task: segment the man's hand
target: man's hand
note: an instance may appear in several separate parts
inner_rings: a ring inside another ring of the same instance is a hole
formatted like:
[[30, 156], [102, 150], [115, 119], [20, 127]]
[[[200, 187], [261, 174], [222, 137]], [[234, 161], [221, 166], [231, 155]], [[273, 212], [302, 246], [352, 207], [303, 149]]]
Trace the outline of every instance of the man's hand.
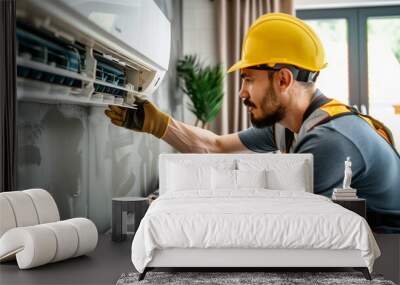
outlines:
[[150, 133], [159, 138], [163, 137], [165, 133], [170, 119], [169, 115], [161, 111], [154, 105], [150, 101], [137, 99], [135, 102], [138, 106], [137, 109], [132, 109], [119, 106], [109, 106], [109, 109], [105, 110], [105, 114], [109, 117], [114, 125], [125, 127], [125, 128], [141, 132], [145, 132]]

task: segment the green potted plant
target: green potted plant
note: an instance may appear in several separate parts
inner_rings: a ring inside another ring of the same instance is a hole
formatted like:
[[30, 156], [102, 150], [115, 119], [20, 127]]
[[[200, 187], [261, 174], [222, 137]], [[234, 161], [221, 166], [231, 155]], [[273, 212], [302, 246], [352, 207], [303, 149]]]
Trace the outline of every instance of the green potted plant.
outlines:
[[191, 112], [196, 116], [195, 126], [208, 129], [211, 122], [215, 119], [221, 108], [223, 100], [223, 79], [224, 75], [221, 65], [209, 66], [204, 66], [200, 63], [195, 55], [186, 55], [183, 59], [179, 60], [177, 66], [178, 78], [180, 78], [180, 89], [190, 98], [191, 102], [188, 107]]

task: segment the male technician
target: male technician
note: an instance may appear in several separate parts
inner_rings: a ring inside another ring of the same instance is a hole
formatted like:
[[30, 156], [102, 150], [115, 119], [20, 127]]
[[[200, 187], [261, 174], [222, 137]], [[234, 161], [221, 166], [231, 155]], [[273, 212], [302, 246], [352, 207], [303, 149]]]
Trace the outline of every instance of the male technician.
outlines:
[[368, 221], [376, 232], [400, 233], [400, 159], [394, 148], [390, 132], [382, 124], [370, 117], [361, 115], [351, 108], [335, 100], [328, 99], [315, 86], [315, 82], [321, 69], [327, 65], [322, 44], [313, 30], [298, 18], [284, 14], [271, 13], [262, 16], [256, 20], [250, 28], [243, 43], [242, 59], [230, 68], [228, 72], [240, 70], [242, 79], [240, 97], [248, 108], [253, 126], [241, 132], [220, 136], [208, 131], [175, 120], [147, 100], [141, 101], [137, 110], [123, 108], [112, 106], [105, 112], [113, 124], [137, 131], [150, 133], [163, 140], [181, 152], [202, 153], [226, 153], [246, 151], [263, 152], [270, 152], [279, 150], [284, 153], [311, 153], [314, 157], [314, 193], [331, 197], [333, 187], [340, 187], [343, 180], [344, 161], [351, 156], [353, 176], [351, 187], [358, 189], [358, 196], [367, 199]]

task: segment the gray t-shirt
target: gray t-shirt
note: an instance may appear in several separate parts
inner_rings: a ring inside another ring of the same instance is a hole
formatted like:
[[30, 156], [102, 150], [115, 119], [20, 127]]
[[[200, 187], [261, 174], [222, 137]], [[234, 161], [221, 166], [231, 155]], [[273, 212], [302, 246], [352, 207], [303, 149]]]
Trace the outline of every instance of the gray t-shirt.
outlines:
[[[358, 196], [367, 200], [367, 206], [368, 222], [375, 231], [390, 233], [400, 233], [400, 158], [388, 143], [369, 125], [362, 119], [354, 115], [349, 115], [336, 118], [309, 131], [295, 146], [294, 153], [311, 153], [314, 157], [314, 193], [330, 197], [334, 187], [341, 187], [344, 174], [344, 162], [349, 155], [351, 158], [353, 175], [351, 187], [358, 189]], [[272, 128], [268, 127], [259, 129], [252, 127], [239, 133], [239, 138], [246, 147], [255, 152], [269, 152], [277, 150], [273, 136]]]

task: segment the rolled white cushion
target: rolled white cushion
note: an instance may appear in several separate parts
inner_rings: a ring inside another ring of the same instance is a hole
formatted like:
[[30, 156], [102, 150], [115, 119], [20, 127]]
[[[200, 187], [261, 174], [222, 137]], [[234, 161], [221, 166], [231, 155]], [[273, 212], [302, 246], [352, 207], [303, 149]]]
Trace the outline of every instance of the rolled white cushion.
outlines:
[[17, 262], [20, 269], [26, 269], [42, 265], [47, 263], [60, 261], [68, 258], [75, 257], [85, 254], [95, 249], [98, 239], [97, 229], [93, 222], [84, 218], [76, 218], [63, 221], [26, 227], [20, 227], [9, 230], [0, 238], [0, 261], [9, 260], [16, 256]]
[[0, 195], [0, 237], [6, 232], [10, 229], [17, 227], [15, 217], [10, 203], [7, 198], [3, 197], [5, 196]]
[[8, 260], [16, 254], [17, 263], [20, 269], [26, 269], [42, 265], [50, 262], [54, 257], [56, 253], [57, 243], [56, 237], [53, 231], [50, 229], [41, 225], [35, 225], [37, 226], [22, 227], [14, 228], [6, 232], [0, 239], [0, 260]]
[[15, 216], [16, 224], [17, 227], [23, 227], [28, 226], [35, 225], [39, 223], [38, 216], [35, 207], [31, 198], [28, 194], [21, 191], [11, 191], [9, 192], [5, 192], [1, 193], [1, 196], [5, 197], [10, 203], [12, 209]]
[[34, 203], [40, 224], [55, 222], [60, 220], [59, 212], [56, 204], [53, 198], [49, 192], [45, 190], [41, 189], [28, 189], [21, 192], [28, 194]]
[[84, 218], [75, 218], [63, 221], [63, 222], [70, 223], [76, 230], [78, 234], [79, 241], [78, 242], [78, 247], [74, 255], [76, 257], [87, 253], [95, 249], [97, 245], [98, 239], [98, 234], [97, 229], [95, 225], [91, 220]]
[[62, 260], [67, 259], [74, 256], [78, 248], [79, 237], [77, 232], [70, 223], [63, 221], [55, 222], [51, 223], [43, 224], [44, 227], [47, 227], [52, 230], [56, 237], [57, 246], [56, 252], [51, 262], [56, 262]]

